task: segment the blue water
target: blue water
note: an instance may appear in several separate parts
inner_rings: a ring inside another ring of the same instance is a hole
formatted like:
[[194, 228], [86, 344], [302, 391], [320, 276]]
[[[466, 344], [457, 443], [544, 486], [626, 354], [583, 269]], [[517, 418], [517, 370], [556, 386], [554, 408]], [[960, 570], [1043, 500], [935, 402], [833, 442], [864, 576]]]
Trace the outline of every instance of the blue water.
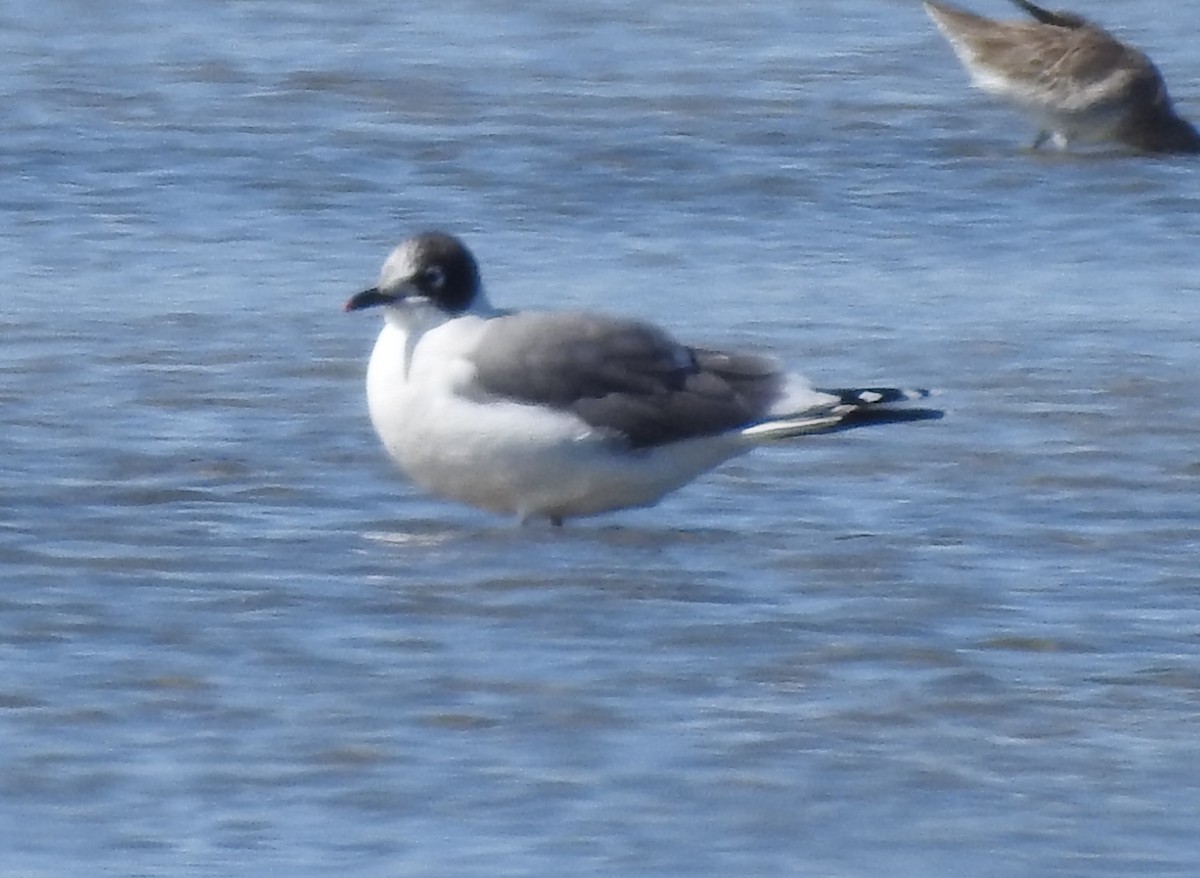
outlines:
[[[1200, 201], [1195, 160], [1032, 154], [1030, 126], [974, 91], [915, 1], [728, 4], [458, 0], [437, 4], [185, 0], [115, 4], [11, 2], [0, 9], [0, 276], [5, 280], [0, 355], [0, 870], [9, 875], [698, 876], [1194, 876], [1200, 691], [1200, 405], [1197, 401]], [[946, 420], [814, 439], [736, 460], [653, 508], [553, 528], [525, 526], [423, 496], [390, 467], [367, 422], [362, 381], [378, 315], [339, 313], [399, 239], [429, 226], [461, 233], [479, 256], [493, 300], [507, 306], [593, 307], [663, 321], [685, 339], [774, 352], [822, 384], [893, 382], [938, 387]], [[1165, 0], [1116, 0], [1090, 11], [1154, 55], [1184, 114], [1200, 121], [1200, 61]]]

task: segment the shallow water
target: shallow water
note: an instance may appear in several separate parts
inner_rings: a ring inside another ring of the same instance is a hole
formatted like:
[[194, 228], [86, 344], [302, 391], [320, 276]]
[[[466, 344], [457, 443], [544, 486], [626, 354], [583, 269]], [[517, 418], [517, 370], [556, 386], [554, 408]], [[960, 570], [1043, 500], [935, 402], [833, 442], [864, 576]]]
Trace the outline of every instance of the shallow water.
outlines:
[[[0, 69], [6, 92], [0, 268], [6, 283], [0, 385], [7, 450], [0, 465], [0, 853], [6, 874], [350, 875], [1194, 875], [1200, 778], [1194, 743], [1200, 684], [1197, 345], [1197, 166], [1193, 160], [1032, 154], [1028, 126], [974, 91], [915, 3], [860, 0], [839, 4], [527, 3], [182, 2], [167, 4], [9, 3], [0, 14]], [[553, 528], [526, 527], [418, 494], [389, 466], [367, 422], [361, 381], [378, 318], [338, 313], [400, 237], [433, 225], [466, 235], [499, 304], [600, 308], [665, 321], [686, 338], [773, 351], [823, 384], [894, 382], [938, 387], [945, 421], [819, 438], [737, 460], [652, 508]], [[1156, 57], [1184, 114], [1200, 119], [1200, 64], [1160, 3], [1122, 0], [1094, 12]]]

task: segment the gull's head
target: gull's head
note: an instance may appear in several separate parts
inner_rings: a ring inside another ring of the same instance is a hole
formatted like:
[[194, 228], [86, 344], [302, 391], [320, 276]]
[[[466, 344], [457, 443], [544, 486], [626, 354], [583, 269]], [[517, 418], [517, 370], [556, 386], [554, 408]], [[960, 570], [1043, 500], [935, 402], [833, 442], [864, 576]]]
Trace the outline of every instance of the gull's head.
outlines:
[[463, 242], [449, 234], [434, 231], [421, 233], [403, 242], [393, 250], [383, 265], [377, 285], [352, 296], [344, 306], [344, 311], [354, 311], [375, 306], [403, 310], [435, 310], [447, 316], [455, 316], [486, 305], [477, 263]]

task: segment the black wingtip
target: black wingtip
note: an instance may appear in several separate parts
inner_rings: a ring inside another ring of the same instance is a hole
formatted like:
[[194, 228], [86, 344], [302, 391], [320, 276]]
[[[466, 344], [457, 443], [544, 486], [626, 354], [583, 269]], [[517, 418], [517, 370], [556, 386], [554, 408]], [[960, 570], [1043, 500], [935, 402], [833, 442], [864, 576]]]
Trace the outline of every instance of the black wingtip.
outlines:
[[842, 404], [857, 406], [870, 406], [883, 405], [929, 398], [935, 392], [922, 388], [868, 387], [870, 388], [817, 388], [818, 392], [836, 396]]
[[941, 419], [944, 415], [943, 410], [926, 407], [913, 407], [895, 406], [895, 404], [927, 399], [934, 395], [934, 391], [922, 388], [871, 387], [863, 388], [819, 389], [824, 393], [837, 397], [840, 405], [848, 407], [839, 420], [823, 432], [835, 432], [867, 426]]
[[942, 419], [945, 414], [943, 410], [928, 408], [884, 408], [866, 407], [846, 413], [837, 424], [832, 426], [827, 432], [837, 432], [861, 427]]

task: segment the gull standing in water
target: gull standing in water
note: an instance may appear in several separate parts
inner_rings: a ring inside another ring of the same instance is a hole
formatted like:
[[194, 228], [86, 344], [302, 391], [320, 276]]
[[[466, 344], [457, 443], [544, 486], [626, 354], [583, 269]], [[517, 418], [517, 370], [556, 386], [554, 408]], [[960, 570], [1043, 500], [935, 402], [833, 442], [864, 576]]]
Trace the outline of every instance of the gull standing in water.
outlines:
[[1029, 114], [1040, 128], [1033, 147], [1037, 148], [1049, 140], [1062, 150], [1074, 142], [1116, 142], [1145, 153], [1200, 153], [1200, 135], [1191, 124], [1176, 114], [1162, 76], [1148, 56], [1080, 16], [1067, 12], [1051, 12], [1025, 0], [1012, 1], [1033, 17], [1033, 21], [995, 21], [932, 0], [925, 0], [924, 8], [947, 39], [976, 86]]
[[650, 505], [713, 467], [760, 444], [814, 433], [941, 417], [940, 410], [893, 405], [929, 395], [927, 391], [886, 388], [819, 390], [763, 357], [686, 346], [648, 323], [585, 312], [505, 311], [493, 307], [486, 296], [475, 259], [459, 238], [431, 231], [402, 242], [385, 261], [377, 285], [350, 297], [345, 311], [381, 306], [385, 320], [366, 371], [370, 418], [386, 450], [411, 480], [431, 493], [527, 520], [541, 518], [560, 525], [564, 519]]

